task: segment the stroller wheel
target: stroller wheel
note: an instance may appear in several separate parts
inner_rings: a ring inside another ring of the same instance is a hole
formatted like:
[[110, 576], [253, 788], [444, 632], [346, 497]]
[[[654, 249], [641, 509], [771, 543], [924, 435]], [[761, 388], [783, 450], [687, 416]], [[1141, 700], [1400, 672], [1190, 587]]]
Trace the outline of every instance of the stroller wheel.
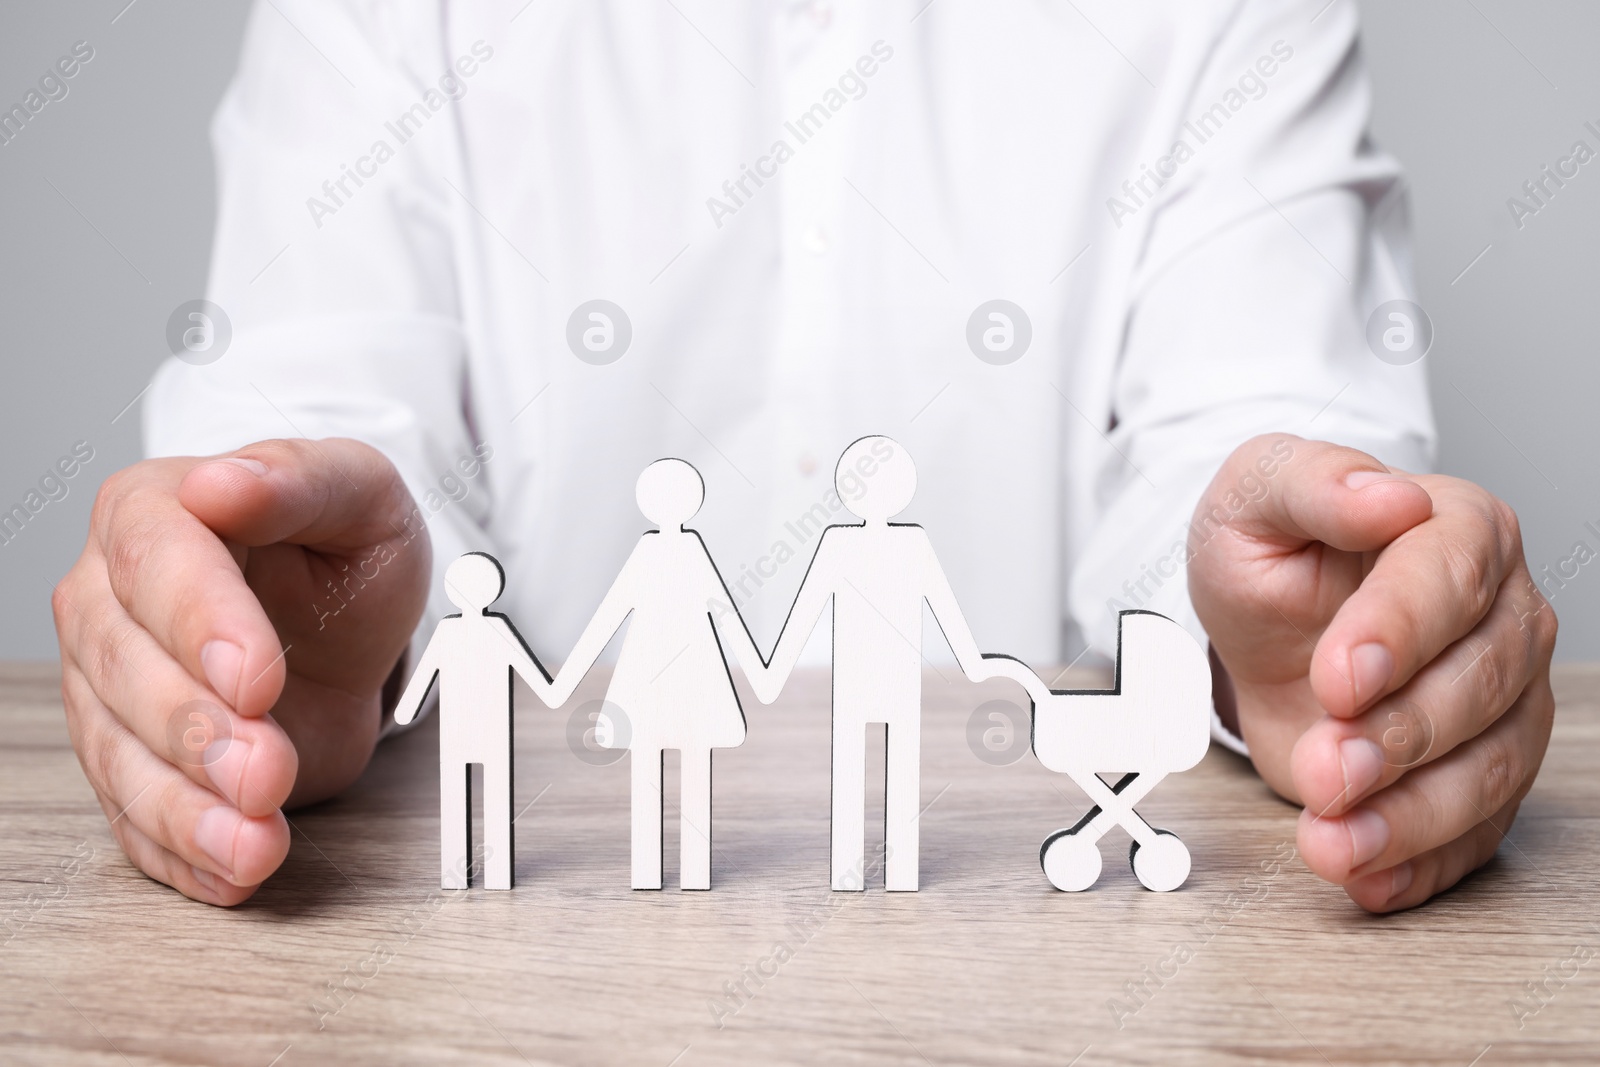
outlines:
[[1057, 889], [1068, 892], [1079, 892], [1094, 885], [1100, 874], [1103, 863], [1096, 842], [1078, 836], [1072, 830], [1061, 830], [1047, 838], [1041, 850], [1041, 864], [1048, 879]]
[[1145, 847], [1135, 840], [1130, 850], [1130, 860], [1136, 877], [1147, 889], [1157, 892], [1171, 891], [1182, 885], [1190, 873], [1191, 859], [1189, 851], [1177, 836], [1168, 831], [1157, 829], [1155, 841]]

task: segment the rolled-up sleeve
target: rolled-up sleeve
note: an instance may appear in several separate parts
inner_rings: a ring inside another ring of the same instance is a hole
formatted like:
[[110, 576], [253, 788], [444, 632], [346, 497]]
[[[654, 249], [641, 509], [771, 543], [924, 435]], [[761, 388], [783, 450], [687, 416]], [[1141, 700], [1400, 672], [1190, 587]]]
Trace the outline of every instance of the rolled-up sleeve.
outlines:
[[1114, 650], [1117, 607], [1149, 608], [1176, 617], [1204, 642], [1186, 587], [1184, 543], [1197, 500], [1229, 453], [1255, 434], [1282, 431], [1365, 449], [1387, 464], [1422, 470], [1431, 464], [1435, 438], [1422, 365], [1396, 366], [1377, 359], [1364, 340], [1367, 316], [1386, 300], [1412, 297], [1406, 242], [1408, 222], [1399, 166], [1368, 140], [1369, 88], [1360, 58], [1354, 5], [1336, 4], [1318, 16], [1318, 3], [1233, 3], [1182, 99], [1173, 109], [1169, 143], [1189, 148], [1157, 193], [1121, 220], [1121, 238], [1141, 242], [1132, 266], [1107, 422], [1109, 443], [1092, 473], [1095, 522], [1074, 565], [1069, 588], [1070, 611], [1093, 648]]
[[[322, 0], [277, 0], [256, 5], [250, 19], [238, 72], [213, 122], [219, 213], [207, 295], [231, 323], [232, 341], [216, 360], [200, 365], [174, 358], [159, 368], [145, 407], [145, 442], [148, 455], [212, 454], [266, 438], [339, 436], [359, 439], [383, 451], [400, 471], [428, 523], [437, 559], [487, 546], [484, 521], [491, 503], [487, 486], [437, 509], [422, 502], [442, 500], [438, 484], [475, 452], [465, 387], [466, 366], [447, 184], [454, 130], [445, 114], [418, 130], [394, 122], [423, 98], [422, 77], [437, 77], [447, 60], [426, 53], [432, 35], [396, 19], [437, 19], [435, 4], [415, 4], [401, 17], [388, 5]], [[435, 595], [422, 631], [450, 607]]]

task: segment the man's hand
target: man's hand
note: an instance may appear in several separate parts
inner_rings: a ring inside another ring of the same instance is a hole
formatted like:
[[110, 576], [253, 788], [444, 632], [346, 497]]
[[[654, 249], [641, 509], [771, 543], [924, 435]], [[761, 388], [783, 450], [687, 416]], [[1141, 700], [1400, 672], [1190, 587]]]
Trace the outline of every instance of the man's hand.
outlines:
[[380, 728], [381, 694], [421, 614], [432, 566], [426, 529], [395, 469], [378, 451], [352, 440], [264, 441], [223, 457], [150, 460], [109, 477], [97, 496], [85, 552], [57, 588], [52, 604], [61, 647], [64, 699], [74, 748], [124, 851], [145, 873], [200, 901], [229, 906], [245, 899], [286, 857], [290, 832], [280, 808], [327, 798], [353, 782], [369, 760]]
[[1188, 574], [1193, 603], [1230, 680], [1242, 733], [1259, 773], [1281, 796], [1303, 805], [1297, 840], [1306, 864], [1369, 911], [1386, 912], [1418, 905], [1490, 860], [1539, 770], [1555, 713], [1548, 672], [1557, 629], [1554, 613], [1532, 582], [1513, 510], [1483, 489], [1459, 479], [1392, 472], [1362, 452], [1277, 434], [1245, 443], [1226, 462], [1198, 506], [1191, 529]]

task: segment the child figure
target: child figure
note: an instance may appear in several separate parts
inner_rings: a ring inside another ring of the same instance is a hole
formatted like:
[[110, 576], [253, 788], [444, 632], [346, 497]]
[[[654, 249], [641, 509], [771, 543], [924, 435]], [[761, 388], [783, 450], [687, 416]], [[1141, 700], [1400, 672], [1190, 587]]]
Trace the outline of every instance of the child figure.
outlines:
[[504, 591], [504, 572], [496, 558], [482, 552], [461, 555], [445, 571], [446, 594], [462, 613], [441, 619], [395, 709], [396, 723], [411, 723], [438, 677], [440, 692], [441, 885], [442, 889], [467, 889], [471, 847], [470, 764], [482, 764], [484, 777], [485, 887], [491, 890], [510, 890], [513, 877], [513, 671], [520, 675], [544, 702], [553, 706], [550, 678], [505, 615], [486, 611]]

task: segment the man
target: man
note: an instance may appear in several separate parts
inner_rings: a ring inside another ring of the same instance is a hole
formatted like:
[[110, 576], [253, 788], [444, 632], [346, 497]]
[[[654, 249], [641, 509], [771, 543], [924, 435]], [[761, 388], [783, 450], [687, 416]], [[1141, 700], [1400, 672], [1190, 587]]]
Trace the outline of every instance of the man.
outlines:
[[770, 704], [796, 664], [823, 609], [832, 601], [832, 736], [831, 887], [835, 890], [864, 890], [865, 725], [885, 723], [885, 888], [889, 891], [917, 891], [919, 882], [919, 833], [924, 601], [929, 606], [963, 673], [977, 682], [991, 676], [925, 532], [919, 526], [887, 522], [910, 504], [916, 485], [916, 469], [906, 451], [887, 437], [873, 436], [851, 443], [839, 460], [835, 486], [846, 508], [863, 522], [828, 527], [823, 533], [763, 678], [752, 679], [759, 698]]
[[[1040, 664], [1111, 646], [1119, 608], [1156, 609], [1212, 643], [1223, 712], [1269, 785], [1307, 810], [1298, 841], [1306, 864], [1375, 912], [1417, 905], [1489, 859], [1532, 782], [1549, 738], [1554, 616], [1529, 582], [1514, 515], [1484, 489], [1425, 471], [1434, 445], [1421, 365], [1380, 362], [1363, 341], [1364, 323], [1408, 289], [1399, 169], [1367, 142], [1368, 94], [1351, 3], [1220, 0], [1054, 5], [787, 3], [775, 7], [279, 0], [255, 9], [236, 81], [216, 119], [220, 214], [209, 296], [232, 318], [233, 347], [203, 367], [176, 360], [160, 372], [145, 413], [150, 459], [107, 480], [84, 554], [55, 597], [69, 724], [93, 786], [134, 863], [191, 896], [223, 905], [245, 899], [282, 861], [289, 835], [278, 808], [336, 794], [364, 768], [424, 608], [433, 560], [487, 548], [515, 575], [508, 608], [544, 655], [567, 647], [629, 547], [632, 473], [659, 455], [686, 455], [718, 484], [703, 520], [727, 555], [723, 570], [760, 637], [776, 632], [808, 543], [842, 506], [816, 462], [867, 432], [890, 433], [916, 455], [924, 478], [913, 519], [939, 531], [951, 583], [985, 643]], [[194, 698], [228, 706], [235, 745], [201, 768], [170, 758], [166, 718]]]

